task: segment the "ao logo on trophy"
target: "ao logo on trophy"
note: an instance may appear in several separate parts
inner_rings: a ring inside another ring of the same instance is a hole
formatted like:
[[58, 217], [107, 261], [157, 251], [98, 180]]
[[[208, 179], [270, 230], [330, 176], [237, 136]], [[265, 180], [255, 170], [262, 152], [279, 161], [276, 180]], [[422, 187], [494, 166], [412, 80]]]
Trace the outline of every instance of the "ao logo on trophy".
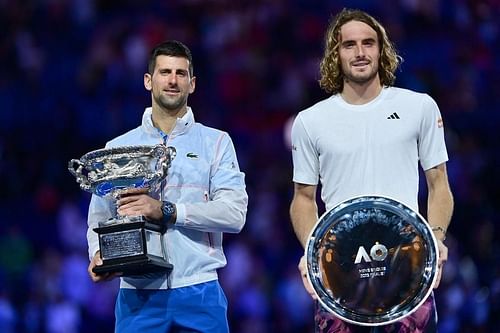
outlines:
[[437, 275], [438, 250], [436, 241], [429, 225], [418, 213], [402, 203], [390, 198], [379, 196], [362, 196], [352, 198], [340, 203], [323, 214], [314, 227], [309, 237], [306, 249], [308, 276], [314, 291], [323, 308], [344, 321], [363, 326], [382, 326], [398, 321], [412, 313], [422, 305], [430, 294]]
[[354, 263], [357, 264], [361, 263], [362, 259], [366, 262], [371, 262], [372, 260], [377, 261], [383, 261], [387, 256], [388, 251], [386, 247], [384, 245], [377, 243], [371, 247], [370, 251], [370, 255], [369, 255], [363, 246], [360, 246], [357, 253]]

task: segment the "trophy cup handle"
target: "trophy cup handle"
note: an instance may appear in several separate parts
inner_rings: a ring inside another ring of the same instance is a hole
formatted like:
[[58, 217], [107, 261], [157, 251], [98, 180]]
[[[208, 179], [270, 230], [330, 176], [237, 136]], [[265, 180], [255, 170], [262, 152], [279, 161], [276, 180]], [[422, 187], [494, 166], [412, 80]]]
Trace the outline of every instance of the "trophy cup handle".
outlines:
[[71, 159], [69, 163], [68, 164], [68, 170], [76, 179], [82, 189], [87, 190], [90, 188], [90, 185], [87, 177], [82, 172], [84, 165], [80, 160], [76, 159]]
[[168, 146], [167, 149], [167, 151], [170, 157], [170, 161], [171, 161], [175, 158], [176, 154], [176, 150], [175, 147], [171, 146]]
[[[68, 169], [71, 174], [77, 178], [81, 177], [82, 175], [82, 171], [83, 164], [80, 160], [76, 159], [71, 159], [69, 163], [68, 164]], [[77, 167], [75, 170], [75, 165], [77, 165]]]
[[175, 158], [176, 154], [176, 149], [172, 146], [167, 146], [166, 149], [167, 155], [170, 157], [163, 163], [162, 164], [162, 173], [163, 175], [167, 174], [167, 172], [170, 166], [173, 159]]
[[158, 179], [162, 179], [161, 180], [165, 178], [171, 165], [171, 161], [175, 158], [176, 154], [176, 149], [171, 146], [166, 146], [162, 144], [154, 147], [151, 153], [158, 158], [157, 162], [155, 166], [155, 169], [153, 173], [149, 173], [146, 178], [148, 184], [153, 185], [159, 185]]

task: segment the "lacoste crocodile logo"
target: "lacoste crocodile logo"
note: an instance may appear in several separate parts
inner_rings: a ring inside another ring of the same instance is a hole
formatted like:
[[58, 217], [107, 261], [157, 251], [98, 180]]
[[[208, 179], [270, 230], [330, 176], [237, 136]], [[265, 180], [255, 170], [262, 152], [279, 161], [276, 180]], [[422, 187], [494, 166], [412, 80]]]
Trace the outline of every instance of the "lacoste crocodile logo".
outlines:
[[196, 159], [198, 158], [198, 155], [194, 153], [190, 152], [186, 154], [186, 156], [187, 158]]

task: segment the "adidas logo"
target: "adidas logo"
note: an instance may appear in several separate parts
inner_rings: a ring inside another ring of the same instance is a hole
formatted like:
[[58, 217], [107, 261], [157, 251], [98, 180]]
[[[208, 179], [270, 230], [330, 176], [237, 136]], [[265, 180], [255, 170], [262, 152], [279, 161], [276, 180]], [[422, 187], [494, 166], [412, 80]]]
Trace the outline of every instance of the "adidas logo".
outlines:
[[400, 119], [399, 115], [395, 112], [394, 113], [387, 117], [387, 119]]

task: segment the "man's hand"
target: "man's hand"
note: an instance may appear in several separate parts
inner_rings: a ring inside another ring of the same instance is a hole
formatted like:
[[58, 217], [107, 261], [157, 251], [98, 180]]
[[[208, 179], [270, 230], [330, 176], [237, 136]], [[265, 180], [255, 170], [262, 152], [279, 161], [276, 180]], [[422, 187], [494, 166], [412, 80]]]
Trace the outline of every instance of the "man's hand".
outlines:
[[138, 188], [136, 189], [128, 189], [122, 193], [119, 200], [117, 200], [117, 214], [124, 216], [143, 216], [150, 220], [160, 220], [163, 216], [161, 201], [154, 199], [148, 195], [149, 188]]
[[299, 270], [301, 275], [302, 281], [306, 290], [311, 296], [315, 301], [317, 299], [317, 297], [312, 286], [309, 282], [307, 278], [307, 265], [305, 256], [302, 256], [299, 262], [298, 267]]
[[439, 287], [442, 275], [442, 270], [444, 265], [448, 258], [448, 249], [444, 244], [442, 240], [438, 239], [437, 239], [439, 254], [437, 277], [436, 281], [434, 285], [434, 289], [438, 288]]
[[98, 275], [91, 270], [95, 267], [103, 264], [103, 262], [100, 256], [100, 251], [97, 251], [93, 258], [92, 259], [88, 267], [88, 272], [93, 282], [109, 281], [110, 280], [115, 279], [113, 278], [123, 275], [120, 273], [107, 273], [99, 275]]

